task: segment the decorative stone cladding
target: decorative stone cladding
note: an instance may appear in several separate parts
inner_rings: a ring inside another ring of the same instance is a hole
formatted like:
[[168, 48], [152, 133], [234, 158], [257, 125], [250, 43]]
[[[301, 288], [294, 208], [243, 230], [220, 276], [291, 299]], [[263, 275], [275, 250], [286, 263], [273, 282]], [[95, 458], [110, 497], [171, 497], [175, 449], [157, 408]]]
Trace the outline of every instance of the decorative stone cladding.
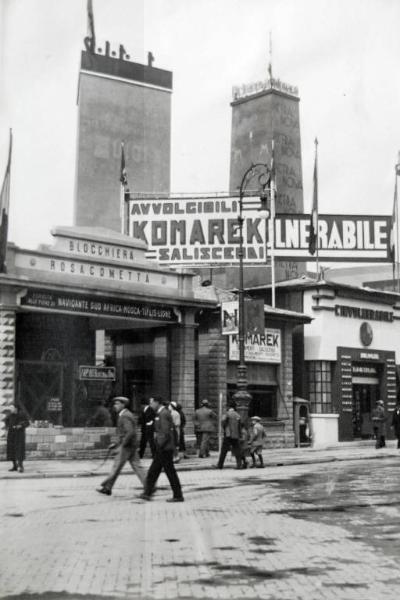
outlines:
[[283, 433], [282, 442], [284, 446], [294, 446], [293, 415], [293, 346], [292, 342], [293, 336], [293, 325], [286, 322], [279, 323], [282, 333], [282, 362], [278, 371], [278, 378], [280, 390], [278, 401], [278, 418], [285, 422], [285, 429]]
[[[51, 427], [44, 428], [28, 427], [26, 430], [26, 459], [38, 459], [62, 458], [81, 459], [100, 459], [106, 456], [108, 447], [112, 441], [116, 441], [115, 428], [98, 427], [94, 428], [73, 428]], [[0, 447], [0, 459], [5, 459], [5, 444]]]
[[14, 403], [15, 391], [15, 311], [0, 308], [0, 439], [5, 438], [4, 418], [4, 414], [7, 408]]
[[200, 326], [198, 340], [198, 350], [199, 378], [198, 397], [200, 403], [203, 398], [208, 399], [213, 410], [218, 413], [219, 397], [221, 392], [223, 401], [222, 405], [224, 411], [226, 406], [227, 378], [227, 340], [226, 336], [221, 335], [220, 317], [219, 313], [210, 313], [210, 319], [207, 323], [203, 322]]

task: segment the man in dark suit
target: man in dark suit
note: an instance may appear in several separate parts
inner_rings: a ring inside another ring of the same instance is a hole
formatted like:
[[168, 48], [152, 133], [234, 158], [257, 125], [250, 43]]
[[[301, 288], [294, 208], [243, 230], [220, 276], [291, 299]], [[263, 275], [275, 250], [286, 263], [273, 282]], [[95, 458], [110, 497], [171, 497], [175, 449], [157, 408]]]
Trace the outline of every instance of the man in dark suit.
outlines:
[[397, 439], [397, 448], [400, 449], [400, 398], [397, 399], [397, 404], [393, 412], [392, 419], [392, 426], [394, 429], [395, 434]]
[[210, 439], [212, 434], [215, 430], [215, 424], [217, 421], [217, 415], [213, 412], [209, 406], [209, 403], [207, 399], [203, 399], [201, 403], [202, 407], [196, 410], [194, 416], [194, 427], [199, 449], [199, 457], [202, 458], [208, 457], [210, 454], [209, 445], [210, 447]]
[[240, 445], [241, 423], [240, 415], [236, 410], [236, 404], [234, 400], [230, 400], [229, 407], [227, 413], [222, 417], [223, 439], [219, 458], [217, 468], [222, 469], [228, 450], [231, 450], [236, 460], [237, 469], [241, 469], [241, 454]]
[[155, 430], [154, 434], [155, 440], [155, 454], [147, 475], [143, 493], [140, 497], [145, 500], [150, 500], [153, 493], [154, 493], [157, 480], [163, 469], [169, 481], [174, 496], [166, 501], [169, 502], [184, 502], [181, 486], [173, 461], [173, 457], [176, 443], [173, 420], [169, 410], [161, 397], [155, 397], [150, 399], [150, 405], [155, 412]]
[[139, 454], [140, 458], [143, 458], [145, 451], [145, 449], [148, 442], [150, 447], [152, 458], [154, 455], [155, 450], [154, 439], [154, 423], [155, 415], [154, 411], [150, 405], [148, 400], [141, 413], [139, 422], [141, 426], [141, 438], [140, 443]]
[[101, 487], [96, 491], [106, 495], [111, 495], [114, 484], [126, 462], [129, 461], [133, 470], [140, 480], [143, 485], [145, 481], [145, 471], [141, 465], [137, 452], [137, 439], [135, 419], [133, 415], [128, 409], [129, 399], [125, 397], [119, 396], [113, 399], [114, 409], [118, 414], [117, 429], [118, 443], [109, 445], [109, 449], [117, 449], [112, 469], [108, 477], [102, 482]]

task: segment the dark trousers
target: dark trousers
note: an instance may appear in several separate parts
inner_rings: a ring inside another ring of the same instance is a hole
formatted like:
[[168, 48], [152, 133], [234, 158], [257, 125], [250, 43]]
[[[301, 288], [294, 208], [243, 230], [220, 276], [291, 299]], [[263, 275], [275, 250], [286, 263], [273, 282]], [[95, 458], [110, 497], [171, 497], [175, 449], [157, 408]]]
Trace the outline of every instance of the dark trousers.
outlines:
[[164, 468], [164, 470], [169, 482], [175, 498], [182, 498], [182, 493], [181, 486], [173, 461], [173, 451], [165, 451], [156, 449], [154, 456], [147, 475], [144, 489], [146, 495], [150, 496], [153, 494], [156, 483], [161, 472]]
[[140, 458], [143, 458], [145, 451], [145, 449], [148, 442], [150, 447], [152, 457], [154, 456], [155, 450], [154, 433], [152, 427], [147, 427], [144, 429], [142, 431], [139, 449], [139, 454]]
[[231, 450], [235, 457], [238, 469], [241, 465], [241, 454], [239, 440], [229, 437], [224, 437], [222, 442], [222, 446], [217, 466], [218, 468], [222, 469], [223, 467], [227, 452]]
[[379, 434], [379, 430], [378, 428], [374, 428], [374, 433], [376, 442], [375, 446], [377, 449], [386, 446], [385, 439], [385, 435]]

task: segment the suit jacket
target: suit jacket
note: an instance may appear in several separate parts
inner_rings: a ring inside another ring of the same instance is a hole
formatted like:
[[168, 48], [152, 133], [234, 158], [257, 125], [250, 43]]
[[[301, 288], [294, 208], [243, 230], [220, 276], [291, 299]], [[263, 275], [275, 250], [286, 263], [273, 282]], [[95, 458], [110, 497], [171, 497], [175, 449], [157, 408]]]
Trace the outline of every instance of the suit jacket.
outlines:
[[117, 427], [117, 433], [119, 440], [120, 445], [126, 448], [135, 448], [137, 444], [136, 423], [134, 415], [127, 409], [125, 408], [120, 411], [118, 418]]
[[217, 417], [215, 413], [209, 408], [205, 406], [203, 406], [196, 410], [194, 417], [194, 426], [196, 432], [213, 432], [215, 428], [215, 424]]
[[155, 432], [154, 430], [156, 449], [163, 451], [175, 451], [175, 430], [172, 416], [170, 410], [166, 407], [163, 406], [156, 414], [155, 421]]
[[400, 435], [400, 407], [396, 407], [393, 412], [392, 421], [392, 425], [394, 428], [396, 435], [396, 436]]
[[232, 439], [240, 439], [240, 415], [231, 407], [224, 416], [222, 420], [222, 424], [225, 437], [229, 437]]
[[143, 409], [143, 410], [140, 416], [140, 422], [142, 431], [146, 430], [147, 431], [152, 431], [154, 425], [155, 413], [153, 409], [150, 405], [146, 405]]
[[385, 425], [386, 417], [384, 408], [381, 406], [377, 406], [372, 412], [372, 421], [373, 427], [376, 431], [378, 435], [385, 435], [386, 430]]

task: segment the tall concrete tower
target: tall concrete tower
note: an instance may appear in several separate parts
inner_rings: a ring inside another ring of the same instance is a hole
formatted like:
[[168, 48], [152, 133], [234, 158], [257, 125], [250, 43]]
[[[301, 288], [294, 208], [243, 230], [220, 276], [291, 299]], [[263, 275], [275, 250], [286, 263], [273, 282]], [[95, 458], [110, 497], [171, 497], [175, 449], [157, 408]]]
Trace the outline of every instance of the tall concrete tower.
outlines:
[[[272, 141], [274, 139], [277, 190], [276, 213], [303, 213], [303, 195], [299, 105], [298, 89], [279, 80], [270, 78], [268, 80], [233, 88], [231, 147], [230, 176], [230, 192], [238, 191], [244, 173], [253, 162], [261, 162], [270, 164]], [[276, 260], [275, 265], [277, 281], [300, 276], [305, 270], [305, 263], [292, 263]], [[269, 283], [270, 271], [265, 269], [245, 268], [245, 284]]]
[[122, 44], [119, 48], [119, 56], [110, 51], [110, 43], [106, 42], [104, 53], [82, 50], [78, 97], [79, 114], [78, 145], [75, 189], [74, 224], [80, 226], [99, 226], [121, 231], [120, 188], [121, 143], [123, 140], [127, 174], [130, 191], [151, 192], [170, 192], [170, 169], [172, 72], [153, 67], [153, 56], [149, 53], [147, 66], [130, 61]]

